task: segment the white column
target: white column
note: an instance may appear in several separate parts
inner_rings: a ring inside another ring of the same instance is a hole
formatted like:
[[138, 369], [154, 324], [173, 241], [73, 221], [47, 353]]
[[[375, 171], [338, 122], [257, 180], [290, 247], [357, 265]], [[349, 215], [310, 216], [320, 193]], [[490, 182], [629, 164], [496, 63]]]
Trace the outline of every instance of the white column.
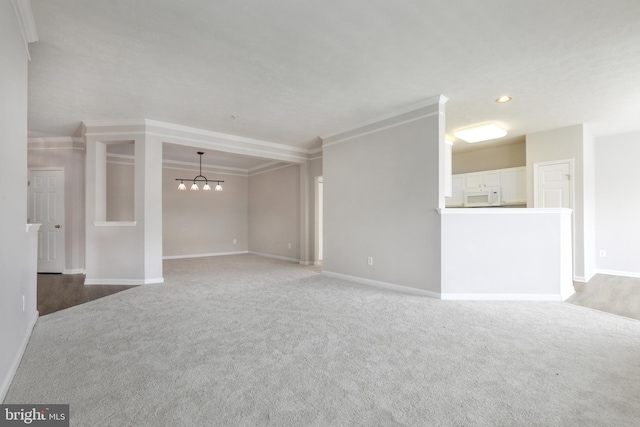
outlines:
[[135, 199], [136, 215], [136, 221], [140, 223], [139, 236], [144, 252], [144, 283], [159, 283], [163, 281], [162, 256], [162, 141], [156, 137], [145, 134], [144, 138], [136, 141], [135, 157], [136, 195]]

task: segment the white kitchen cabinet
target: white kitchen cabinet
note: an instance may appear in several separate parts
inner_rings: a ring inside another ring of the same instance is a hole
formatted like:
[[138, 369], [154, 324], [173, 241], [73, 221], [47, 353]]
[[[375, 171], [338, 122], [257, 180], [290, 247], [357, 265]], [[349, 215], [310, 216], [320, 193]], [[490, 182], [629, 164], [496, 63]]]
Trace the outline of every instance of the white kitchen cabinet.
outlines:
[[452, 175], [451, 181], [452, 187], [452, 193], [451, 197], [447, 197], [445, 201], [446, 207], [463, 207], [464, 205], [465, 178], [465, 174], [459, 174], [457, 175]]
[[527, 204], [526, 183], [526, 167], [515, 167], [517, 168], [502, 169], [502, 195], [505, 205]]
[[488, 171], [485, 171], [465, 174], [465, 189], [476, 189], [486, 187], [498, 187], [502, 186], [502, 177], [501, 170], [492, 170]]

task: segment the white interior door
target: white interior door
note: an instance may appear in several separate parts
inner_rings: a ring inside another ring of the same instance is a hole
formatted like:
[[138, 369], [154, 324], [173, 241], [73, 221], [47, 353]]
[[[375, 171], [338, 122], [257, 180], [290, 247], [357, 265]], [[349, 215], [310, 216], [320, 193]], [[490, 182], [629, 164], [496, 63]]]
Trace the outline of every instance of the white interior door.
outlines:
[[534, 206], [541, 208], [572, 208], [572, 162], [569, 160], [559, 162], [535, 164], [536, 180], [535, 199]]
[[64, 255], [65, 247], [63, 226], [64, 222], [64, 170], [49, 170], [31, 169], [29, 183], [29, 200], [28, 204], [29, 222], [41, 224], [38, 234], [38, 273], [62, 273], [64, 268]]

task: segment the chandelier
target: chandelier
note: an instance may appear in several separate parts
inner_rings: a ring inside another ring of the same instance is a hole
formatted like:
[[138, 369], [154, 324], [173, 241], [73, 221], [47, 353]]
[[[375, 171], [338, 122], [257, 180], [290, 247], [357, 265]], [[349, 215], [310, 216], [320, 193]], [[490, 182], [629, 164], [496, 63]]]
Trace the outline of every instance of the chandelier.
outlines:
[[[186, 190], [186, 185], [184, 184], [184, 180], [193, 181], [193, 183], [189, 189], [196, 191], [200, 189], [197, 184], [197, 181], [201, 181], [206, 182], [202, 189], [206, 191], [211, 190], [211, 188], [208, 183], [209, 180], [204, 176], [202, 174], [202, 156], [205, 152], [196, 152], [200, 157], [200, 170], [199, 175], [192, 179], [181, 178], [177, 178], [176, 181], [181, 181], [178, 187], [178, 190]], [[223, 189], [221, 185], [224, 181], [220, 180], [211, 180], [211, 183], [216, 182], [215, 191], [222, 191]]]

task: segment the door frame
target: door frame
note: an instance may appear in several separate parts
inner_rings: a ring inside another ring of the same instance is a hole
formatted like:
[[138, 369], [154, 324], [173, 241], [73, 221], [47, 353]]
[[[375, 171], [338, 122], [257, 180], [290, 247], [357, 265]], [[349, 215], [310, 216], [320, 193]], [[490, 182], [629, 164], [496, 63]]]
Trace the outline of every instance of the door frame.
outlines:
[[538, 209], [538, 190], [539, 168], [542, 166], [547, 166], [555, 164], [559, 164], [568, 163], [571, 177], [570, 181], [569, 192], [570, 192], [569, 197], [570, 209], [574, 209], [575, 205], [575, 162], [573, 158], [567, 159], [557, 160], [552, 161], [538, 162], [533, 164], [533, 199], [534, 203], [533, 207]]
[[66, 194], [65, 190], [66, 176], [64, 167], [30, 167], [28, 170], [28, 184], [28, 222], [30, 222], [31, 209], [29, 209], [33, 203], [31, 199], [32, 193], [32, 188], [31, 184], [32, 178], [32, 172], [43, 171], [54, 171], [61, 172], [61, 176], [60, 197], [62, 201], [61, 206], [61, 217], [62, 231], [60, 237], [62, 241], [62, 250], [60, 256], [62, 260], [62, 269], [61, 273], [64, 274], [66, 269], [66, 248], [67, 244], [66, 240], [66, 210], [65, 208]]
[[314, 251], [314, 265], [318, 266], [322, 265], [323, 255], [321, 258], [320, 254], [323, 250], [323, 223], [324, 225], [323, 213], [324, 195], [323, 176], [316, 176], [314, 184], [315, 186], [315, 209], [314, 240], [315, 244]]
[[576, 260], [576, 242], [575, 219], [575, 162], [573, 158], [567, 159], [534, 163], [533, 167], [534, 179], [534, 208], [538, 208], [538, 190], [539, 168], [542, 166], [548, 166], [550, 165], [568, 163], [569, 165], [570, 180], [569, 191], [570, 193], [569, 198], [570, 208], [572, 211], [570, 216], [571, 220], [571, 229], [572, 237], [571, 235], [572, 267], [572, 277], [575, 282]]

